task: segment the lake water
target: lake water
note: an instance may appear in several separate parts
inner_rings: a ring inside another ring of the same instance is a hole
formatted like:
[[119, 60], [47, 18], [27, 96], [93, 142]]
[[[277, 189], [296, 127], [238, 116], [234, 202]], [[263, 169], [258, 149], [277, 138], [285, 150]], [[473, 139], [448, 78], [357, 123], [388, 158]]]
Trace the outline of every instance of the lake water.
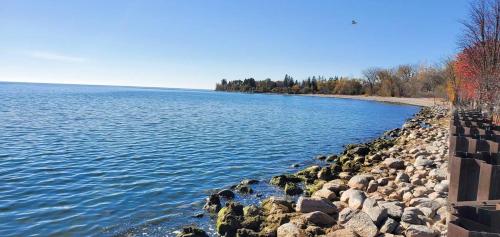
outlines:
[[200, 211], [205, 197], [214, 189], [237, 184], [242, 178], [268, 179], [274, 175], [294, 171], [300, 168], [291, 168], [291, 164], [300, 164], [301, 168], [314, 162], [314, 155], [340, 152], [344, 144], [367, 141], [382, 134], [384, 130], [400, 127], [404, 121], [417, 111], [418, 107], [354, 100], [296, 96], [228, 93], [192, 90], [148, 89], [135, 88], [12, 83], [0, 83], [0, 236], [109, 236], [133, 233], [143, 236], [172, 236], [172, 231], [187, 223], [196, 223], [208, 229], [209, 218], [196, 219], [190, 216]]

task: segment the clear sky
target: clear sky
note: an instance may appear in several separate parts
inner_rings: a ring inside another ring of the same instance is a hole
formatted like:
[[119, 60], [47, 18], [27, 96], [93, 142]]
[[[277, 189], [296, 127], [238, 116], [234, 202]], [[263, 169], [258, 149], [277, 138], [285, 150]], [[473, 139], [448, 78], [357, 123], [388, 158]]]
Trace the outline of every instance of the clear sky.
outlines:
[[[119, 0], [2, 0], [0, 4], [0, 81], [16, 81], [62, 83], [150, 86], [182, 88], [201, 88], [212, 89], [220, 79], [242, 79], [248, 77], [282, 79], [286, 73], [299, 80], [311, 75], [338, 76], [360, 76], [362, 70], [369, 67], [388, 67], [408, 63], [436, 63], [457, 52], [461, 26], [459, 22], [467, 16], [469, 0], [297, 0], [183, 0], [170, 1], [140, 0], [135, 1]], [[350, 24], [353, 19], [357, 21], [356, 25]]]

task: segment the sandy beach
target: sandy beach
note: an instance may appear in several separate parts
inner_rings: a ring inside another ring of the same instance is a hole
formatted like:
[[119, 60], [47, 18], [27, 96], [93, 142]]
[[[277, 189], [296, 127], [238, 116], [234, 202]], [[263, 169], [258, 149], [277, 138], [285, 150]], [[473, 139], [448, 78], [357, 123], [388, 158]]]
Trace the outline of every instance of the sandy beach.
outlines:
[[329, 97], [336, 98], [351, 99], [364, 100], [384, 102], [391, 103], [396, 103], [413, 105], [427, 107], [434, 106], [432, 105], [446, 103], [446, 101], [440, 98], [417, 98], [395, 97], [387, 97], [375, 96], [353, 95], [336, 95], [316, 94], [300, 94], [306, 96]]

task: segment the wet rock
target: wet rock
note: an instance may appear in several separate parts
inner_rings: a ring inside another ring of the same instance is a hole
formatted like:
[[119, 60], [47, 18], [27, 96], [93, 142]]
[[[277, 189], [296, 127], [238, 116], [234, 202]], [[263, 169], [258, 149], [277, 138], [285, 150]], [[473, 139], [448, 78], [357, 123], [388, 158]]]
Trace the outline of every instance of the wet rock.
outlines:
[[338, 159], [338, 156], [336, 155], [329, 155], [326, 159], [327, 162], [332, 162]]
[[250, 194], [254, 192], [254, 191], [250, 186], [242, 184], [240, 184], [235, 187], [235, 189], [236, 191], [243, 194]]
[[236, 196], [235, 195], [232, 191], [228, 189], [226, 189], [219, 191], [218, 194], [221, 198], [222, 197], [228, 199], [232, 199]]
[[424, 225], [411, 225], [406, 229], [405, 233], [407, 237], [436, 237], [438, 234], [436, 231]]
[[208, 237], [208, 234], [203, 230], [194, 226], [186, 226], [188, 227], [183, 227], [180, 233], [176, 235], [178, 236], [176, 237]]
[[284, 190], [287, 195], [298, 195], [303, 193], [302, 187], [301, 189], [297, 184], [293, 183], [287, 183], [285, 186]]
[[240, 184], [245, 185], [250, 185], [259, 183], [259, 181], [254, 179], [245, 179], [241, 181]]
[[306, 185], [306, 195], [311, 195], [315, 192], [321, 189], [326, 182], [327, 181], [321, 180], [316, 180], [311, 184]]
[[280, 176], [275, 176], [270, 180], [270, 184], [275, 185], [281, 187], [285, 187], [287, 183], [298, 183], [302, 181], [302, 179], [294, 175], [278, 175]]
[[359, 213], [354, 214], [350, 220], [345, 224], [346, 228], [350, 229], [351, 230], [357, 234], [362, 237], [374, 237], [378, 234], [378, 230], [377, 226], [373, 223], [371, 219], [366, 213], [362, 212], [357, 212]]
[[335, 177], [334, 173], [332, 171], [331, 167], [327, 166], [329, 167], [323, 167], [318, 173], [318, 179], [329, 181], [334, 179]]
[[235, 236], [237, 229], [241, 228], [241, 223], [243, 220], [243, 214], [244, 214], [242, 205], [234, 202], [228, 202], [225, 207], [218, 212], [216, 224], [216, 230], [219, 234], [227, 236]]
[[326, 227], [333, 226], [331, 225], [335, 224], [335, 219], [334, 219], [330, 216], [320, 211], [316, 211], [312, 212], [305, 214], [302, 215], [301, 218], [310, 223], [312, 223], [319, 226]]
[[300, 197], [297, 202], [296, 209], [297, 212], [306, 213], [317, 211], [321, 211], [327, 214], [333, 214], [337, 212], [337, 210], [335, 206], [329, 202], [321, 199], [322, 200], [314, 199], [310, 198]]
[[319, 155], [315, 157], [317, 158], [315, 159], [321, 160], [325, 160], [327, 157], [324, 155]]
[[305, 237], [305, 235], [304, 231], [295, 225], [291, 223], [287, 223], [282, 225], [277, 229], [277, 236], [280, 237]]
[[218, 194], [212, 194], [206, 199], [206, 203], [203, 208], [204, 209], [211, 213], [216, 213], [220, 210], [221, 206], [221, 204], [220, 199]]

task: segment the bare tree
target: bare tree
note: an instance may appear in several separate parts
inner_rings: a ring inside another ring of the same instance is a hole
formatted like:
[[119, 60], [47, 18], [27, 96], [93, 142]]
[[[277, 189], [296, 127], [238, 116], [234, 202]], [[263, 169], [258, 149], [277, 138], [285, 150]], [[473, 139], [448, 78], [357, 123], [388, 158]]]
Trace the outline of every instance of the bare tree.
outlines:
[[480, 0], [475, 3], [471, 4], [470, 15], [470, 20], [462, 22], [465, 28], [465, 32], [461, 40], [461, 46], [465, 55], [470, 63], [470, 67], [474, 69], [479, 83], [476, 89], [477, 101], [481, 104], [486, 104], [491, 113], [498, 102], [499, 98], [498, 94], [500, 86], [500, 0]]
[[375, 91], [375, 85], [379, 82], [379, 78], [378, 76], [381, 69], [377, 68], [369, 68], [365, 70], [364, 69], [363, 74], [369, 87], [369, 91], [368, 93], [369, 95], [373, 95]]

